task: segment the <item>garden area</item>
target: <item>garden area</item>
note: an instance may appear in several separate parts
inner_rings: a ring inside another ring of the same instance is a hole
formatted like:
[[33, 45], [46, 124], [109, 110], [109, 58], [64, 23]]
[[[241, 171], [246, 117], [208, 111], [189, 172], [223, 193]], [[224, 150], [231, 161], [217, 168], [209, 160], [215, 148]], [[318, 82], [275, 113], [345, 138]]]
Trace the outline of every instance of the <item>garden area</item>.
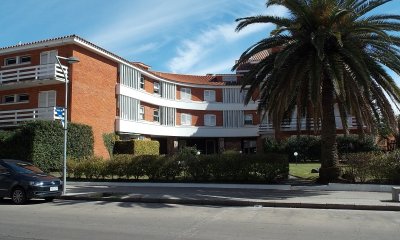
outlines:
[[[159, 155], [159, 145], [158, 141], [138, 140], [120, 141], [114, 133], [104, 134], [103, 141], [110, 154], [109, 159], [93, 156], [93, 133], [89, 126], [71, 123], [68, 132], [68, 177], [77, 180], [144, 181], [203, 182], [267, 183], [280, 183], [287, 179], [289, 175], [305, 180], [317, 181], [319, 174], [321, 150], [321, 139], [316, 136], [293, 136], [279, 142], [271, 138], [265, 139], [263, 151], [256, 154], [243, 154], [229, 150], [219, 154], [207, 155], [197, 155], [197, 148], [189, 147], [183, 148], [173, 155]], [[377, 183], [400, 184], [400, 151], [382, 152], [372, 136], [359, 137], [355, 135], [337, 137], [341, 174], [338, 181], [352, 183]], [[0, 158], [24, 159], [32, 162], [37, 166], [47, 172], [62, 172], [62, 145], [63, 129], [59, 123], [47, 121], [35, 121], [26, 124], [14, 131], [0, 131]]]

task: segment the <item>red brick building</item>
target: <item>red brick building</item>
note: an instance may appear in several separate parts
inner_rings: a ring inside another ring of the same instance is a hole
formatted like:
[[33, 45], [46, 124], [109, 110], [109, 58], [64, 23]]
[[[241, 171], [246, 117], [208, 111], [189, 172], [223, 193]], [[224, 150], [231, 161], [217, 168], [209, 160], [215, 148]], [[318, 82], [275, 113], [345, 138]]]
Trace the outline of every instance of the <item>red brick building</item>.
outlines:
[[[145, 64], [126, 60], [75, 35], [0, 48], [0, 129], [17, 127], [22, 121], [40, 119], [55, 120], [54, 107], [64, 107], [65, 95], [65, 81], [55, 56], [69, 57], [73, 56], [79, 58], [80, 62], [71, 66], [62, 61], [62, 67], [68, 71], [69, 87], [69, 110], [68, 121], [86, 124], [92, 126], [94, 133], [96, 155], [108, 156], [108, 154], [103, 144], [102, 133], [117, 132], [123, 139], [136, 138], [150, 138], [160, 141], [161, 153], [173, 152], [180, 146], [195, 146], [206, 154], [214, 153], [229, 149], [247, 152], [253, 152], [260, 148], [261, 138], [274, 132], [267, 119], [261, 121], [257, 111], [257, 101], [256, 97], [247, 105], [242, 104], [245, 93], [240, 90], [239, 76], [247, 69], [241, 69], [235, 74], [220, 74], [200, 76], [166, 73], [153, 71]], [[282, 125], [284, 135], [294, 134], [296, 130], [296, 121], [292, 119]], [[349, 118], [350, 128], [356, 128], [353, 118]], [[337, 124], [339, 131], [342, 127], [338, 117]], [[250, 64], [259, 61], [256, 57]]]

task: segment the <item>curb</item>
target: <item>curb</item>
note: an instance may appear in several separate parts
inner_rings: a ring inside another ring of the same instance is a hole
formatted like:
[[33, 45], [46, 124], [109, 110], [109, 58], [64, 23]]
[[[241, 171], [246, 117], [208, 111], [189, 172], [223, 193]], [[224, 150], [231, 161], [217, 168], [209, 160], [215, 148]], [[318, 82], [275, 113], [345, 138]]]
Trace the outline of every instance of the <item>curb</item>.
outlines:
[[144, 203], [163, 203], [168, 204], [191, 205], [203, 205], [235, 207], [239, 206], [244, 207], [264, 207], [287, 208], [323, 209], [362, 210], [385, 211], [400, 211], [400, 206], [382, 205], [368, 205], [346, 204], [331, 204], [327, 203], [323, 204], [319, 203], [282, 202], [270, 201], [250, 201], [228, 200], [218, 200], [196, 199], [167, 198], [154, 198], [132, 197], [123, 198], [119, 197], [102, 197], [86, 195], [75, 196], [69, 195], [59, 197], [59, 199], [66, 200], [100, 201], [111, 202], [121, 202]]
[[81, 186], [102, 186], [137, 187], [154, 187], [177, 188], [212, 188], [235, 189], [250, 189], [273, 190], [305, 190], [328, 191], [344, 191], [367, 192], [391, 192], [394, 185], [386, 185], [364, 184], [351, 184], [331, 183], [327, 185], [300, 185], [268, 184], [230, 184], [208, 183], [153, 183], [117, 182], [68, 182], [68, 185]]

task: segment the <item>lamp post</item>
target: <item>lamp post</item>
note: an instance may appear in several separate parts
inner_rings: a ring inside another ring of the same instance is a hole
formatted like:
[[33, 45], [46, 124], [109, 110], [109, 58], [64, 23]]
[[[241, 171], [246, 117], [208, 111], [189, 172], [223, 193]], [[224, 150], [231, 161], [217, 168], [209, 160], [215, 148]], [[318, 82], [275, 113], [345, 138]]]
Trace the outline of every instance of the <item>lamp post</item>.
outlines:
[[298, 152], [294, 152], [295, 159], [296, 161], [296, 166], [297, 164], [297, 160]]
[[66, 72], [64, 70], [62, 65], [61, 64], [60, 59], [66, 60], [69, 64], [71, 64], [79, 62], [79, 59], [73, 56], [68, 58], [59, 56], [55, 56], [58, 63], [64, 76], [65, 82], [65, 96], [64, 117], [64, 137], [63, 158], [63, 190], [62, 194], [65, 195], [66, 193], [66, 173], [67, 165], [66, 167], [67, 157], [67, 146], [68, 118], [67, 120], [68, 114], [68, 81], [69, 83]]

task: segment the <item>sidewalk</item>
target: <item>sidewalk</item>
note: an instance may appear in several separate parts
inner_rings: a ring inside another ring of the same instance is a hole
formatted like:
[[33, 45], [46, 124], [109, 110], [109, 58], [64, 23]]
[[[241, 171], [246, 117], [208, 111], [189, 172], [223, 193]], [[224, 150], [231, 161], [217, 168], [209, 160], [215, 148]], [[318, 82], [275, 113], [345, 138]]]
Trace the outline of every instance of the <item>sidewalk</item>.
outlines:
[[[312, 186], [268, 185], [213, 184], [158, 183], [124, 183], [68, 182], [67, 195], [61, 199], [76, 200], [107, 201], [113, 201], [147, 203], [183, 204], [204, 205], [233, 206], [252, 206], [302, 208], [337, 209], [372, 210], [400, 211], [400, 202], [391, 202], [391, 192], [343, 191], [332, 191], [328, 185]], [[354, 186], [343, 184], [332, 188], [347, 188], [354, 189]], [[389, 186], [380, 186], [376, 189], [389, 189]]]

